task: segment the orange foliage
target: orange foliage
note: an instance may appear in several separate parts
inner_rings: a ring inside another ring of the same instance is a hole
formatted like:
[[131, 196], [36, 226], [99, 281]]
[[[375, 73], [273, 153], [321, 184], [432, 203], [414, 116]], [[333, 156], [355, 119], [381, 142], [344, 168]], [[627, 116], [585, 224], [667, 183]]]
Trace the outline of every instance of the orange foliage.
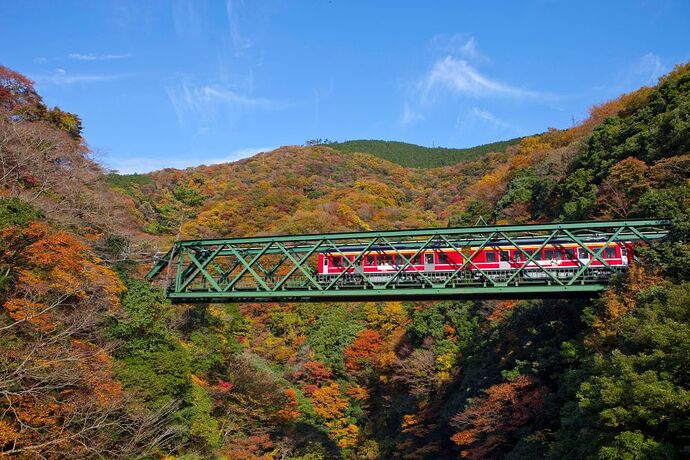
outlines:
[[602, 299], [602, 304], [603, 310], [597, 314], [592, 323], [593, 335], [586, 339], [585, 343], [592, 345], [598, 340], [608, 337], [614, 334], [614, 326], [616, 321], [633, 309], [636, 305], [636, 298], [640, 292], [653, 286], [660, 286], [663, 282], [663, 278], [657, 273], [651, 273], [647, 271], [641, 266], [637, 264], [632, 264], [627, 273], [624, 285], [618, 289], [610, 289], [603, 294]]
[[410, 432], [419, 422], [417, 415], [413, 414], [405, 414], [401, 423], [401, 430], [403, 433]]
[[356, 385], [351, 385], [346, 388], [346, 394], [351, 398], [355, 400], [363, 401], [368, 399], [369, 395], [367, 389], [359, 385], [355, 384]]
[[335, 381], [333, 383], [315, 390], [312, 395], [311, 400], [315, 413], [324, 420], [332, 420], [340, 418], [344, 415], [344, 411], [348, 406], [347, 400], [341, 397], [340, 387]]
[[263, 433], [244, 437], [233, 438], [228, 443], [221, 451], [223, 457], [235, 460], [267, 460], [275, 458], [270, 451], [274, 446], [268, 434]]
[[464, 449], [460, 452], [462, 457], [472, 459], [480, 459], [496, 455], [492, 452], [509, 442], [511, 434], [534, 417], [540, 410], [546, 389], [542, 386], [532, 376], [520, 376], [513, 381], [494, 385], [485, 391], [485, 395], [472, 401], [466, 409], [452, 418], [452, 425], [461, 429], [451, 437], [452, 441]]
[[310, 394], [316, 389], [323, 384], [330, 381], [332, 374], [321, 362], [315, 361], [308, 361], [303, 364], [301, 368], [292, 373], [292, 378], [298, 382], [302, 387], [305, 393]]
[[478, 181], [471, 185], [467, 189], [467, 195], [474, 198], [491, 201], [496, 201], [504, 192], [507, 185], [507, 181], [510, 171], [510, 166], [508, 163], [504, 163], [489, 172]]
[[491, 321], [500, 321], [505, 315], [505, 314], [514, 309], [518, 302], [517, 300], [508, 300], [504, 301], [499, 301], [496, 306], [492, 312], [487, 318]]
[[354, 372], [363, 370], [368, 365], [376, 366], [383, 350], [381, 335], [377, 331], [366, 329], [359, 333], [353, 343], [344, 350], [344, 356], [345, 364], [348, 370]]
[[284, 397], [285, 395], [287, 401], [284, 407], [279, 410], [277, 414], [280, 421], [286, 422], [298, 419], [300, 417], [301, 413], [298, 408], [299, 403], [298, 402], [296, 391], [292, 388], [288, 388], [283, 391]]
[[[119, 305], [119, 296], [124, 289], [123, 284], [112, 270], [100, 264], [99, 260], [88, 251], [86, 246], [80, 242], [73, 236], [63, 231], [54, 231], [40, 223], [32, 223], [25, 229], [10, 227], [0, 232], [0, 236], [6, 243], [7, 251], [15, 251], [14, 259], [18, 291], [32, 294], [31, 298], [48, 295], [83, 299], [97, 293], [104, 304], [109, 304], [112, 308]], [[34, 310], [42, 308], [41, 303], [34, 300], [30, 302], [15, 302], [13, 306], [15, 316], [24, 314], [26, 318], [33, 317]], [[13, 260], [10, 254], [0, 254], [2, 258]], [[23, 313], [18, 311], [22, 307], [27, 311]], [[28, 240], [29, 244], [21, 245]]]

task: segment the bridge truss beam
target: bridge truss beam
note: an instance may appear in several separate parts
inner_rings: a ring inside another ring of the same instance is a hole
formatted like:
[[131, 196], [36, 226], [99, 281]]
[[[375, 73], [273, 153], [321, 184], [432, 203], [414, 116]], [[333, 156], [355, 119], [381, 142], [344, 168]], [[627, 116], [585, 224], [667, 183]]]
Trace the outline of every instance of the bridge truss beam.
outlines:
[[[556, 296], [588, 295], [605, 289], [610, 278], [620, 272], [623, 268], [609, 265], [602, 255], [607, 244], [625, 242], [648, 243], [666, 236], [670, 221], [663, 219], [585, 222], [359, 232], [312, 235], [276, 236], [180, 241], [158, 260], [147, 276], [151, 280], [162, 277], [167, 284], [167, 296], [177, 302], [219, 302], [389, 300], [409, 299], [414, 300], [472, 298], [522, 298]], [[524, 246], [543, 248], [547, 246], [573, 244], [590, 254], [587, 261], [580, 261], [577, 267], [545, 269], [535, 258], [536, 252], [524, 250]], [[508, 245], [516, 247], [523, 255], [526, 263], [512, 270], [481, 270], [473, 260], [483, 249]], [[412, 264], [413, 260], [425, 251], [441, 249], [456, 251], [462, 261], [449, 272], [442, 273], [420, 270]], [[366, 254], [376, 254], [384, 251], [400, 257], [401, 263], [384, 278], [364, 271], [362, 263]], [[337, 275], [323, 276], [318, 273], [318, 254], [325, 252], [336, 254], [346, 252], [355, 254], [353, 261], [343, 257], [344, 270]], [[591, 242], [602, 243], [598, 250], [590, 250]]]

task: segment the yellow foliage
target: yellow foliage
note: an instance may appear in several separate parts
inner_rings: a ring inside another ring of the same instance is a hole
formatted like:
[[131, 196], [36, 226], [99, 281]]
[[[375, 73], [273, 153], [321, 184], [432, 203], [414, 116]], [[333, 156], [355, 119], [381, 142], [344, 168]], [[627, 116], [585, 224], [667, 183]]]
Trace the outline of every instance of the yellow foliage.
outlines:
[[616, 321], [633, 309], [636, 305], [636, 297], [640, 292], [653, 286], [657, 286], [663, 284], [663, 278], [659, 275], [655, 273], [649, 273], [642, 267], [634, 263], [630, 268], [627, 274], [625, 283], [621, 289], [609, 289], [602, 297], [604, 310], [594, 318], [592, 325], [595, 334], [587, 338], [585, 342], [591, 345], [598, 339], [605, 338], [611, 336], [614, 332], [612, 328]]
[[0, 448], [10, 444], [19, 439], [19, 432], [16, 431], [8, 421], [4, 420], [0, 420]]
[[407, 414], [403, 416], [403, 419], [401, 423], [401, 430], [403, 433], [411, 431], [418, 423], [419, 421], [416, 414]]
[[348, 406], [347, 400], [341, 396], [339, 385], [334, 382], [330, 384], [317, 389], [312, 393], [311, 402], [316, 414], [323, 419], [328, 420], [338, 419], [344, 415], [344, 411]]
[[407, 323], [407, 314], [401, 302], [388, 302], [383, 304], [370, 303], [364, 304], [364, 309], [367, 321], [371, 325], [372, 329], [379, 331], [382, 335], [386, 336]]

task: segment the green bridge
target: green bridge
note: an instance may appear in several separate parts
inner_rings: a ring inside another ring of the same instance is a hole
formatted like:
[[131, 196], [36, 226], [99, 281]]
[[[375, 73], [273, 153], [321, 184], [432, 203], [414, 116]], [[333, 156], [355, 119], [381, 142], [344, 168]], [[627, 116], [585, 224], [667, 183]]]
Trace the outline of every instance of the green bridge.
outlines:
[[[382, 231], [178, 241], [164, 256], [157, 259], [147, 278], [151, 280], [157, 279], [166, 284], [166, 295], [175, 302], [297, 302], [454, 299], [541, 298], [591, 295], [606, 288], [609, 279], [627, 268], [636, 256], [613, 263], [606, 253], [606, 247], [620, 247], [619, 254], [627, 254], [624, 247], [635, 248], [665, 237], [671, 222], [666, 219], [603, 221]], [[371, 273], [364, 265], [377, 254], [390, 262], [385, 273]], [[479, 254], [492, 250], [508, 263], [495, 263], [501, 267], [482, 268]], [[434, 252], [454, 261], [441, 272], [427, 263], [424, 254], [430, 254], [428, 261], [433, 262]], [[552, 257], [568, 259], [570, 264], [546, 263], [542, 255], [550, 249]], [[328, 272], [324, 259], [335, 256], [339, 265], [335, 273]]]

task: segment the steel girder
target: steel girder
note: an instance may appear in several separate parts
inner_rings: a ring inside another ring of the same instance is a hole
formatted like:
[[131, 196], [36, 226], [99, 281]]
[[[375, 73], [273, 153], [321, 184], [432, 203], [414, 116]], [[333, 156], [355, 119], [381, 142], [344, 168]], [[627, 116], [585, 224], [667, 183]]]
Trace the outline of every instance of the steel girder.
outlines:
[[[666, 219], [604, 221], [359, 232], [312, 235], [268, 236], [240, 238], [178, 241], [163, 258], [158, 259], [147, 276], [148, 280], [161, 279], [167, 284], [167, 296], [177, 302], [211, 302], [318, 301], [477, 298], [522, 298], [556, 296], [588, 295], [605, 289], [610, 277], [620, 272], [622, 268], [609, 265], [602, 256], [606, 244], [631, 241], [648, 243], [666, 236], [670, 221]], [[588, 261], [567, 269], [545, 269], [535, 259], [535, 253], [522, 249], [526, 244], [541, 249], [548, 245], [573, 243], [590, 253]], [[498, 246], [516, 246], [527, 260], [520, 268], [508, 270], [481, 270], [472, 260], [482, 249]], [[413, 266], [411, 261], [423, 252], [441, 248], [461, 254], [463, 262], [448, 273], [426, 272]], [[398, 255], [402, 263], [383, 278], [363, 271], [361, 263], [366, 255], [384, 251]], [[344, 257], [345, 270], [332, 276], [319, 276], [317, 269], [318, 254], [323, 252], [334, 253], [346, 252], [355, 254], [354, 261]], [[593, 251], [586, 245], [593, 242], [604, 243], [598, 250]]]

